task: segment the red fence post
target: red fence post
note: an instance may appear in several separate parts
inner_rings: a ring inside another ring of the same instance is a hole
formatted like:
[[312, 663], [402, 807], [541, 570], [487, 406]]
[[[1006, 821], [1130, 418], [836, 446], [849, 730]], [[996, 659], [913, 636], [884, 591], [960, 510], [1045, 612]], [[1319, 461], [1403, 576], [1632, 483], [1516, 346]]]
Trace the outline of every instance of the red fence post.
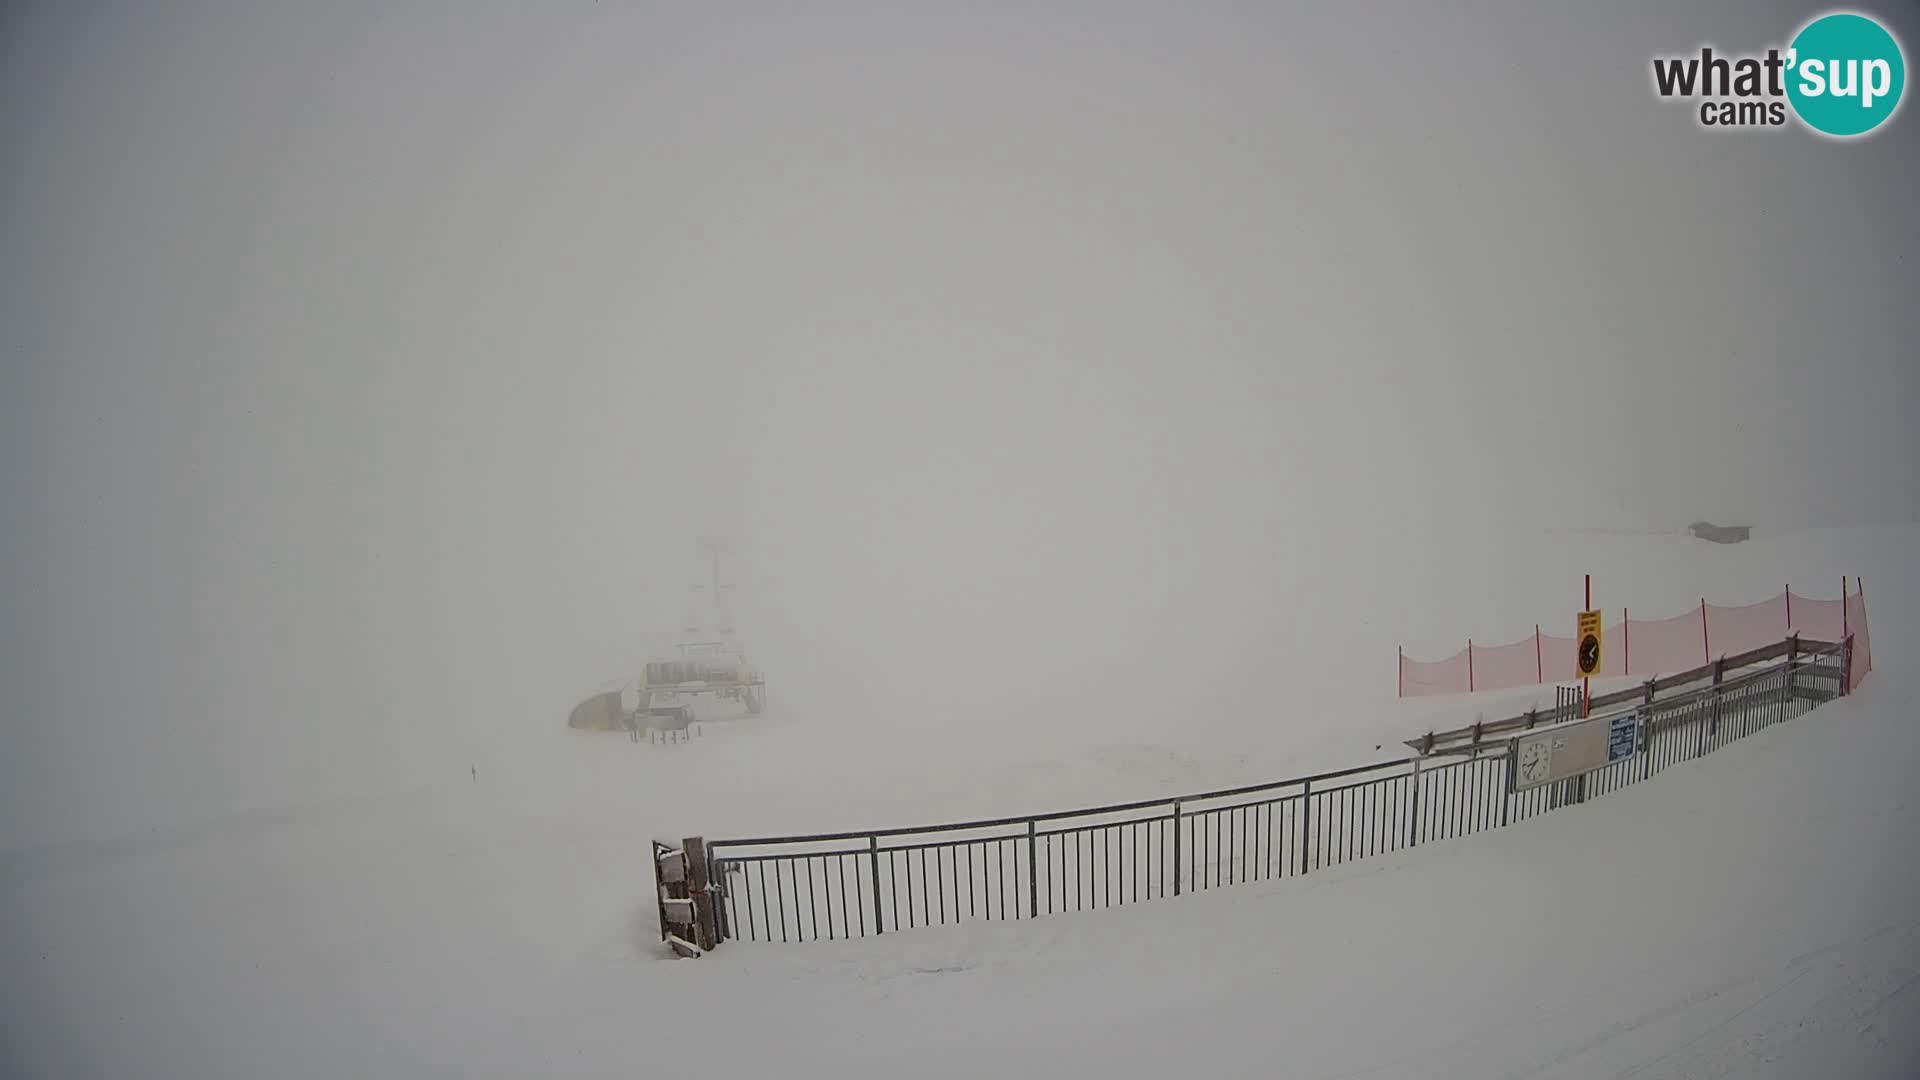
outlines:
[[1703, 642], [1703, 656], [1706, 663], [1712, 663], [1710, 644], [1710, 639], [1708, 635], [1707, 610], [1707, 603], [1704, 596], [1701, 601], [1701, 607]]
[[1404, 698], [1404, 646], [1397, 646], [1397, 698]]
[[1793, 627], [1791, 605], [1791, 588], [1790, 583], [1785, 588], [1786, 617], [1787, 621], [1787, 628], [1790, 635]]
[[1622, 626], [1623, 650], [1622, 674], [1631, 674], [1630, 653], [1630, 616], [1627, 608], [1623, 606], [1623, 622]]
[[1843, 583], [1841, 595], [1842, 607], [1842, 624], [1841, 647], [1842, 652], [1841, 689], [1842, 696], [1849, 693], [1852, 685], [1852, 671], [1855, 660], [1853, 643], [1848, 640], [1851, 636], [1847, 598], [1848, 594], [1846, 578], [1843, 574]]
[[[1864, 597], [1864, 585], [1861, 577], [1855, 576], [1855, 583], [1861, 600], [1863, 623], [1867, 621], [1867, 612]], [[1870, 640], [1866, 658], [1868, 671], [1872, 671], [1871, 658], [1872, 660]], [[1868, 628], [1870, 636], [1870, 624]]]
[[1474, 692], [1474, 686], [1473, 649], [1471, 639], [1469, 639], [1467, 645], [1468, 675], [1469, 673], [1469, 693]]
[[1536, 653], [1537, 683], [1544, 683], [1543, 664], [1541, 650], [1541, 637], [1539, 624], [1536, 624]]

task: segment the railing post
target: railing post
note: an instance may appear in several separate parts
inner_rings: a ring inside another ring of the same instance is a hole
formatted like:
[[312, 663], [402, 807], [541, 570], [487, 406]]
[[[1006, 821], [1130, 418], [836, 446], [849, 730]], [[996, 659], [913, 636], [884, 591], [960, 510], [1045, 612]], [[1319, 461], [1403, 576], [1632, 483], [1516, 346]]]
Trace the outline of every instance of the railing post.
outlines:
[[1725, 656], [1713, 661], [1712, 669], [1711, 716], [1711, 731], [1717, 735], [1720, 726], [1721, 716], [1721, 687], [1724, 676]]
[[1639, 751], [1642, 757], [1642, 780], [1649, 779], [1651, 772], [1651, 746], [1654, 736], [1654, 713], [1652, 707], [1655, 690], [1655, 679], [1651, 678], [1645, 683], [1643, 703], [1639, 723]]
[[1798, 650], [1798, 632], [1790, 634], [1787, 642], [1788, 648], [1784, 670], [1782, 701], [1782, 718], [1784, 719], [1793, 697], [1794, 675]]
[[1037, 883], [1037, 823], [1030, 818], [1027, 833], [1029, 848], [1029, 902], [1030, 918], [1037, 918], [1039, 913]]
[[1182, 894], [1181, 868], [1182, 864], [1181, 803], [1176, 800], [1173, 804], [1172, 822], [1173, 838], [1173, 893], [1176, 897]]
[[869, 847], [871, 890], [875, 921], [875, 934], [879, 935], [884, 933], [884, 918], [881, 906], [881, 893], [878, 857], [878, 836], [869, 836]]
[[1310, 868], [1310, 857], [1313, 847], [1313, 840], [1311, 828], [1311, 780], [1303, 782], [1302, 812], [1301, 873], [1307, 873]]
[[1854, 662], [1853, 649], [1854, 635], [1850, 632], [1844, 636], [1841, 647], [1840, 683], [1839, 696], [1848, 696], [1850, 692], [1852, 666]]
[[1411, 790], [1408, 846], [1417, 846], [1420, 799], [1420, 758], [1416, 757], [1411, 760]]
[[1509, 805], [1516, 783], [1516, 754], [1518, 738], [1508, 738], [1507, 743], [1507, 752], [1505, 758], [1506, 766], [1501, 789], [1500, 827], [1504, 828], [1508, 825], [1509, 813]]

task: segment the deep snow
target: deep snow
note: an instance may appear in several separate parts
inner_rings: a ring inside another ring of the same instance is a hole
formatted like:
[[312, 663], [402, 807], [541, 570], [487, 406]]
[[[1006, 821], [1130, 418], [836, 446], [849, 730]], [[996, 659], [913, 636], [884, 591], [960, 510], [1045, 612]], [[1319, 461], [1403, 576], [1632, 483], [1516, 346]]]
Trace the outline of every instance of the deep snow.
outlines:
[[[866, 1075], [1088, 1072], [1148, 1076], [1203, 1067], [1235, 1074], [1341, 1076], [1909, 1075], [1920, 1059], [1920, 873], [1910, 779], [1920, 742], [1904, 693], [1914, 528], [1779, 537], [1742, 552], [1757, 592], [1789, 564], [1837, 551], [1867, 578], [1878, 661], [1861, 694], [1601, 801], [1510, 828], [1282, 881], [1109, 912], [795, 947], [734, 944], [701, 961], [669, 961], [654, 936], [644, 844], [648, 837], [867, 826], [1052, 809], [1354, 763], [1435, 720], [1509, 709], [1515, 695], [1326, 714], [1190, 716], [1156, 729], [1061, 713], [1023, 738], [850, 726], [772, 716], [672, 748], [563, 732], [557, 708], [538, 757], [404, 793], [284, 807], [81, 843], [17, 848], [0, 859], [5, 925], [4, 1070], [9, 1075], [257, 1076], [619, 1074], [710, 1064], [722, 1075], [843, 1069]], [[1711, 555], [1668, 538], [1648, 574], [1680, 576]], [[1596, 553], [1620, 539], [1583, 538]], [[1510, 617], [1533, 621], [1522, 596]]]

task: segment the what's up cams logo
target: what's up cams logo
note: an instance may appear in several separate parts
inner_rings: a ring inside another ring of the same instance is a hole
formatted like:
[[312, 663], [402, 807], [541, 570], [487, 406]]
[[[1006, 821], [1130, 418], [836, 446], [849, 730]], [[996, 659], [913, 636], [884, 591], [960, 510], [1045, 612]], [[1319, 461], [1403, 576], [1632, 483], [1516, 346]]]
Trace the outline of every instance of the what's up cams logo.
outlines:
[[1785, 50], [1771, 46], [1764, 54], [1722, 55], [1707, 45], [1696, 55], [1657, 57], [1652, 60], [1653, 87], [1660, 98], [1697, 101], [1697, 124], [1709, 130], [1780, 128], [1793, 116], [1814, 132], [1833, 138], [1853, 138], [1880, 129], [1898, 110], [1904, 91], [1905, 64], [1900, 44], [1886, 27], [1868, 16], [1839, 11], [1817, 17], [1799, 29]]

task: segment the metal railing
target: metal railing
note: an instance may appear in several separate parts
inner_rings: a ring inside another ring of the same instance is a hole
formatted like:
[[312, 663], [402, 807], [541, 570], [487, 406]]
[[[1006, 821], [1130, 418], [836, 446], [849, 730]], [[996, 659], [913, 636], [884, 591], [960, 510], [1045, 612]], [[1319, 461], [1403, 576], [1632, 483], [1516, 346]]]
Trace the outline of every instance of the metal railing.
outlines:
[[1093, 808], [960, 823], [856, 832], [707, 841], [706, 852], [718, 898], [721, 939], [764, 941], [838, 940], [938, 925], [1021, 919], [1125, 905], [1253, 881], [1291, 877], [1396, 850], [1500, 827], [1612, 792], [1799, 714], [1846, 692], [1850, 638], [1843, 643], [1792, 642], [1771, 664], [1657, 701], [1651, 688], [1635, 706], [1637, 736], [1633, 755], [1583, 775], [1517, 792], [1510, 771], [1512, 739], [1478, 740], [1445, 756], [1397, 760], [1257, 785]]

